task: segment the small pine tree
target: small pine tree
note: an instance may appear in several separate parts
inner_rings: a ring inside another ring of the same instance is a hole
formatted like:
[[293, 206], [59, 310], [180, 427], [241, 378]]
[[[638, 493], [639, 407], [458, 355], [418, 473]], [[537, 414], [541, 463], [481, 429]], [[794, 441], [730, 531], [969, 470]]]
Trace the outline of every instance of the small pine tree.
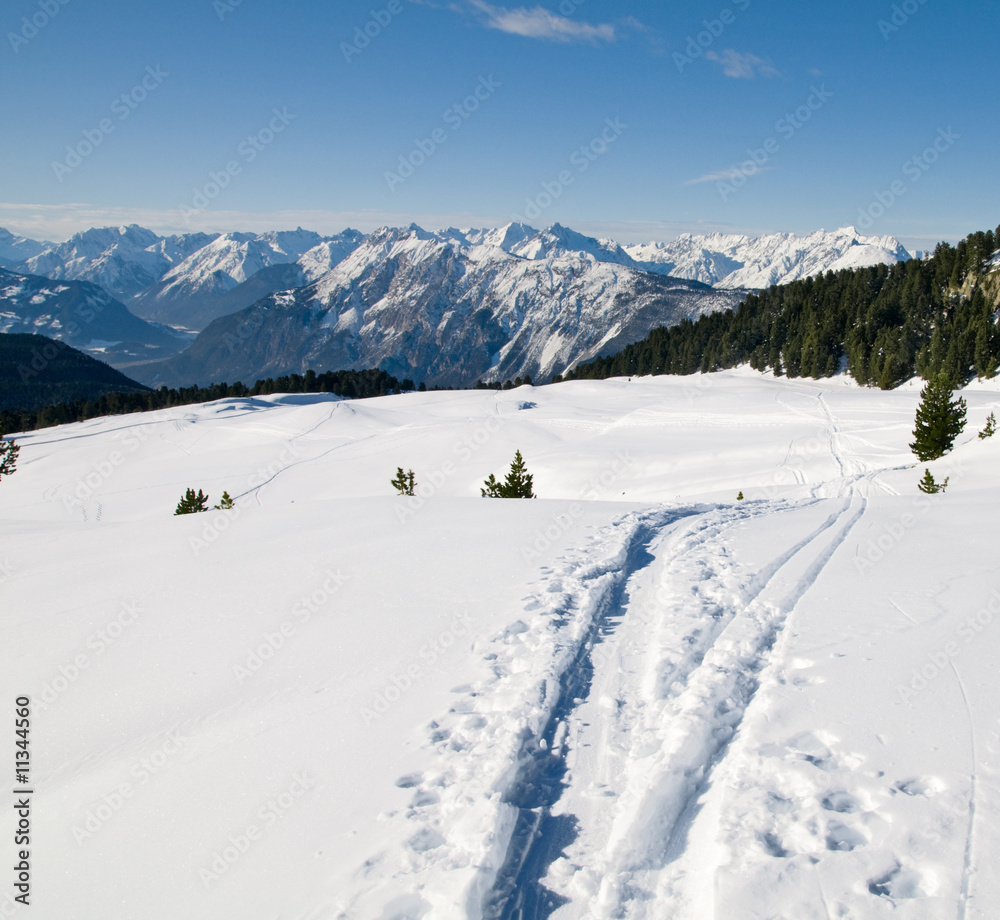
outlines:
[[996, 431], [996, 421], [994, 412], [991, 411], [990, 415], [988, 417], [984, 428], [978, 435], [979, 439], [985, 439], [993, 436]]
[[945, 372], [935, 377], [922, 388], [920, 405], [918, 406], [913, 434], [914, 440], [909, 446], [920, 461], [927, 461], [937, 459], [950, 449], [955, 439], [966, 426], [966, 404], [964, 398], [952, 400], [953, 390], [951, 378]]
[[402, 467], [398, 467], [395, 479], [391, 480], [391, 484], [401, 496], [414, 496], [415, 492], [415, 476], [412, 469], [404, 473]]
[[739, 491], [738, 495], [737, 496], [737, 501], [742, 501], [744, 500], [744, 496], [742, 491]]
[[12, 438], [8, 440], [3, 438], [4, 432], [3, 428], [0, 428], [0, 477], [12, 475], [16, 469], [16, 461], [20, 448]]
[[533, 475], [526, 472], [526, 468], [521, 452], [517, 450], [506, 478], [502, 483], [498, 482], [492, 472], [480, 492], [483, 497], [506, 498], [524, 498], [529, 499], [538, 497], [533, 494]]
[[220, 503], [214, 506], [214, 510], [232, 510], [234, 507], [234, 501], [229, 495], [227, 491], [224, 491], [220, 500]]
[[918, 485], [918, 489], [926, 494], [935, 494], [939, 492], [943, 493], [946, 490], [950, 477], [946, 477], [942, 483], [937, 483], [931, 473], [929, 469], [925, 468], [925, 473]]
[[207, 506], [208, 496], [199, 489], [196, 495], [193, 489], [188, 488], [184, 496], [178, 503], [174, 513], [176, 515], [204, 512], [208, 510]]

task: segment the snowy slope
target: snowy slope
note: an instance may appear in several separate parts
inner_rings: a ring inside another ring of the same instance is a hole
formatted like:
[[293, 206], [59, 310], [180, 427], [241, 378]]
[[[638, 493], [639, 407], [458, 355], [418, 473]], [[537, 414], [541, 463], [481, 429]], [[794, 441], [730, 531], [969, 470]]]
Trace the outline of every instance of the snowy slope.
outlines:
[[820, 230], [802, 238], [784, 232], [753, 239], [742, 235], [716, 234], [705, 236], [683, 235], [667, 244], [653, 243], [626, 247], [627, 253], [647, 270], [692, 279], [723, 288], [743, 288], [760, 289], [828, 271], [905, 261], [910, 255], [894, 237], [865, 237], [849, 226], [832, 232]]
[[26, 260], [40, 253], [54, 244], [38, 241], [15, 235], [4, 228], [0, 228], [0, 267], [9, 268], [15, 268]]
[[[397, 376], [440, 385], [472, 385], [478, 379], [548, 378], [594, 356], [609, 353], [644, 337], [651, 329], [738, 304], [739, 293], [712, 291], [697, 283], [655, 275], [595, 256], [622, 258], [621, 252], [605, 250], [598, 241], [564, 232], [536, 232], [515, 224], [500, 232], [458, 231], [428, 232], [414, 225], [405, 230], [380, 229], [309, 287], [264, 298], [244, 312], [218, 319], [176, 360], [135, 372], [143, 382], [176, 384], [258, 378], [308, 370], [379, 367]], [[564, 248], [579, 243], [584, 249]]]
[[[0, 557], [4, 597], [0, 676], [6, 697], [33, 696], [33, 917], [50, 920], [79, 916], [81, 903], [106, 920], [289, 917], [365, 920], [502, 917], [603, 918], [989, 918], [1000, 901], [1000, 878], [990, 869], [1000, 834], [1000, 741], [996, 718], [1000, 564], [981, 524], [998, 514], [998, 441], [974, 437], [988, 412], [1000, 408], [996, 382], [968, 389], [970, 425], [950, 457], [929, 465], [948, 493], [922, 497], [908, 448], [918, 388], [870, 392], [837, 379], [793, 382], [736, 370], [706, 377], [611, 380], [507, 391], [415, 394], [352, 403], [313, 395], [232, 401], [94, 421], [23, 435], [19, 471], [0, 483]], [[520, 447], [541, 501], [483, 501], [477, 485], [505, 468]], [[173, 518], [171, 509], [186, 486], [237, 496], [237, 511]], [[394, 498], [387, 482], [398, 465], [415, 469], [420, 495]]]

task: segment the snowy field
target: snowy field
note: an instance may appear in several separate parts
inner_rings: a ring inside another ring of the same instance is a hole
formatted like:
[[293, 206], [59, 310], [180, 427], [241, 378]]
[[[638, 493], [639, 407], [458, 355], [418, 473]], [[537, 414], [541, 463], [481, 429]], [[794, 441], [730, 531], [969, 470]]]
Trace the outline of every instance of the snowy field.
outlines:
[[[22, 435], [18, 473], [0, 483], [0, 675], [10, 727], [16, 696], [31, 696], [31, 908], [14, 904], [13, 808], [3, 808], [0, 916], [55, 920], [458, 920], [464, 918], [771, 920], [995, 918], [1000, 910], [1000, 668], [1000, 555], [994, 542], [1000, 510], [1000, 439], [975, 438], [1000, 396], [996, 382], [968, 388], [969, 424], [951, 455], [927, 466], [949, 491], [929, 498], [916, 490], [922, 470], [908, 450], [919, 386], [883, 393], [835, 380], [789, 381], [742, 370], [688, 378], [644, 378], [343, 401], [321, 396], [271, 396], [102, 419]], [[540, 501], [482, 500], [478, 488], [490, 472], [503, 476], [517, 448], [523, 453]], [[236, 497], [236, 509], [174, 518], [173, 508], [187, 486]], [[420, 496], [397, 498], [388, 482], [399, 466], [415, 470]], [[13, 728], [4, 748], [13, 781]]]

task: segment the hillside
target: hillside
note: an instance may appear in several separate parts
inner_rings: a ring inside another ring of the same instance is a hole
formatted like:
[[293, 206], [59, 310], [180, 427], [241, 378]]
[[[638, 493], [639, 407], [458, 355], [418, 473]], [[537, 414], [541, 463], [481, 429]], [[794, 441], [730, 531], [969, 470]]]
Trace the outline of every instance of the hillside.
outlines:
[[991, 378], [1000, 367], [1000, 332], [994, 312], [1000, 296], [995, 254], [1000, 231], [975, 232], [955, 246], [941, 242], [931, 258], [828, 273], [748, 295], [737, 311], [712, 315], [668, 329], [659, 329], [618, 353], [570, 370], [569, 377], [595, 379], [630, 374], [687, 374], [748, 364], [759, 370], [770, 369], [777, 375], [818, 377], [832, 376], [844, 364], [856, 382], [888, 389], [917, 374], [928, 378], [944, 370], [959, 384], [974, 376]]
[[109, 393], [140, 393], [149, 389], [107, 365], [65, 344], [39, 335], [27, 334], [0, 334], [0, 410], [30, 410], [57, 403], [78, 400], [92, 400]]
[[[58, 869], [58, 885], [39, 872], [31, 912], [41, 920], [76, 917], [85, 903], [107, 920], [244, 920], [249, 917], [470, 920], [514, 916], [688, 920], [857, 917], [866, 920], [987, 920], [1000, 900], [1000, 879], [991, 867], [1000, 825], [996, 600], [1000, 565], [982, 524], [1000, 514], [1000, 437], [980, 442], [974, 433], [1000, 402], [995, 381], [968, 386], [970, 425], [950, 456], [928, 465], [948, 493], [924, 497], [908, 448], [917, 389], [863, 390], [842, 376], [813, 383], [740, 370], [708, 375], [578, 382], [509, 391], [411, 394], [354, 402], [303, 394], [234, 399], [26, 433], [16, 474], [0, 482], [0, 546], [6, 631], [17, 640], [0, 644], [0, 682], [7, 697], [32, 696], [33, 859]], [[539, 501], [483, 500], [478, 488], [488, 473], [502, 473], [519, 447], [534, 478]], [[174, 518], [172, 509], [187, 486], [237, 497], [235, 510]], [[395, 467], [414, 468], [421, 494], [408, 501], [391, 494]]]
[[127, 307], [96, 284], [76, 281], [53, 281], [44, 277], [22, 274], [0, 269], [0, 333], [41, 334], [66, 343], [95, 357], [121, 367], [140, 361], [162, 358], [177, 353], [190, 341], [190, 337], [165, 326], [144, 320], [130, 312]]

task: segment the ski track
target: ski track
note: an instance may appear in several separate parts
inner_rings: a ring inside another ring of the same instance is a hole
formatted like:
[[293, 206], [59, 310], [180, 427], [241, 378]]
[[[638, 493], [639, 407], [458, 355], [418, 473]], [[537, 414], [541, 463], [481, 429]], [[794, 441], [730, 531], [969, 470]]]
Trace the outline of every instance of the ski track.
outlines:
[[[802, 499], [634, 511], [602, 529], [547, 568], [516, 618], [503, 632], [477, 644], [475, 651], [489, 664], [490, 676], [471, 687], [456, 688], [456, 703], [427, 728], [435, 768], [399, 779], [398, 785], [414, 791], [408, 810], [388, 816], [392, 831], [386, 837], [404, 842], [404, 860], [392, 846], [364, 862], [351, 895], [340, 900], [341, 918], [377, 916], [382, 920], [547, 920], [611, 918], [709, 920], [716, 916], [715, 874], [726, 861], [725, 824], [732, 823], [713, 784], [717, 776], [741, 775], [746, 757], [733, 755], [741, 725], [762, 688], [780, 685], [786, 627], [797, 606], [863, 516], [872, 493], [896, 494], [877, 470], [852, 451], [821, 391], [803, 388], [794, 398], [813, 397], [819, 415], [775, 397], [784, 409], [811, 420], [841, 475]], [[791, 526], [788, 548], [753, 568], [735, 556], [729, 535], [759, 519], [788, 514]], [[790, 756], [823, 770], [844, 767], [818, 734], [789, 741]], [[830, 818], [827, 849], [852, 849], [857, 845], [850, 826]], [[843, 915], [815, 873], [812, 900], [829, 917]], [[963, 912], [973, 883], [973, 805], [963, 876]], [[809, 486], [792, 441], [781, 465], [793, 473], [797, 484]], [[882, 901], [886, 884], [874, 879], [867, 890]], [[821, 805], [841, 817], [839, 805]]]

